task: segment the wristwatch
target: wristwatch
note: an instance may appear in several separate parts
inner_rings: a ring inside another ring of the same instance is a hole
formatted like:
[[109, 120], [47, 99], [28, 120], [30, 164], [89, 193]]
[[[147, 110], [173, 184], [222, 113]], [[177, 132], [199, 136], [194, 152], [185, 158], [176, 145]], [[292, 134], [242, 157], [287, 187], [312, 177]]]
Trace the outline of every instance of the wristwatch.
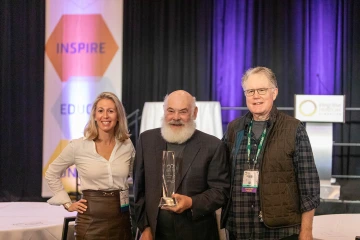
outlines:
[[68, 210], [72, 203], [68, 202], [64, 204], [63, 205], [66, 210]]

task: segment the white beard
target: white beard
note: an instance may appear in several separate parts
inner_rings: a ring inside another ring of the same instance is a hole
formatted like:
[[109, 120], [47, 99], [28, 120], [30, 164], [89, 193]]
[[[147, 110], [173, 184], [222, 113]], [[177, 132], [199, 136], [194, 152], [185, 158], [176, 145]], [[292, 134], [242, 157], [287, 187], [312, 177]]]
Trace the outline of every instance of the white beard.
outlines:
[[196, 123], [192, 118], [188, 123], [184, 123], [180, 120], [175, 123], [180, 123], [184, 125], [179, 129], [175, 130], [171, 128], [171, 122], [166, 122], [164, 118], [162, 118], [161, 134], [162, 136], [167, 142], [172, 143], [181, 144], [187, 141], [194, 133], [196, 129]]

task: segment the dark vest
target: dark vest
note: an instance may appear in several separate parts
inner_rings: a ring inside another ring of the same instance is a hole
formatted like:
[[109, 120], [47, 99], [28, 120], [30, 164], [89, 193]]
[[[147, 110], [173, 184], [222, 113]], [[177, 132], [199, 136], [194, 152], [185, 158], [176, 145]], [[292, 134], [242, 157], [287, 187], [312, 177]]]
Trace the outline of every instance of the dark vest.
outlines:
[[277, 112], [276, 119], [271, 127], [266, 142], [263, 158], [261, 163], [259, 185], [261, 210], [264, 223], [269, 227], [281, 227], [301, 224], [300, 200], [295, 170], [293, 163], [293, 159], [295, 148], [296, 131], [300, 121], [281, 112]]
[[[284, 227], [289, 226], [301, 224], [300, 200], [295, 171], [293, 163], [293, 157], [295, 150], [295, 143], [296, 131], [300, 121], [283, 113], [278, 111], [274, 105], [270, 115], [270, 119], [271, 125], [266, 137], [263, 154], [263, 158], [261, 161], [259, 185], [261, 210], [263, 219], [267, 227], [272, 228]], [[235, 163], [236, 159], [234, 156], [237, 148], [239, 148], [239, 144], [244, 136], [245, 123], [250, 120], [252, 116], [249, 112], [246, 116], [235, 120], [229, 124], [227, 132], [223, 140], [226, 144], [232, 157], [231, 170], [232, 173], [231, 180], [233, 184]], [[226, 219], [228, 214], [230, 201], [222, 213], [222, 226], [225, 226]]]

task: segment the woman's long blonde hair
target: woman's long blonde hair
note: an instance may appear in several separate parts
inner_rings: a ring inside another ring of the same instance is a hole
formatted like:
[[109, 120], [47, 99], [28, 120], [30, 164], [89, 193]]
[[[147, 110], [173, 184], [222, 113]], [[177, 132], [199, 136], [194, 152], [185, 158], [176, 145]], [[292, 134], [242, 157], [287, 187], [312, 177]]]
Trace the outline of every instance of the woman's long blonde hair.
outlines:
[[126, 115], [124, 108], [122, 104], [116, 95], [110, 92], [102, 92], [102, 93], [98, 95], [92, 106], [92, 109], [90, 114], [90, 118], [84, 129], [84, 136], [88, 139], [92, 140], [96, 140], [97, 139], [99, 134], [98, 131], [98, 127], [95, 121], [95, 113], [98, 102], [103, 99], [107, 99], [111, 100], [115, 103], [118, 120], [116, 125], [114, 129], [114, 134], [116, 139], [120, 141], [124, 141], [129, 138], [128, 127]]

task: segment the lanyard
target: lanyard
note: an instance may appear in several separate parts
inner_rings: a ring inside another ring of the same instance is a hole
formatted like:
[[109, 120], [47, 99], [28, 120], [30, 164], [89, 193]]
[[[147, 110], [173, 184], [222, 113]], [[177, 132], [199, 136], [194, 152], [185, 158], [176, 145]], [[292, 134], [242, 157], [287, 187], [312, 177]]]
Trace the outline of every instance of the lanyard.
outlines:
[[[266, 134], [266, 127], [265, 127], [261, 135], [260, 143], [259, 144], [257, 150], [256, 156], [254, 160], [253, 169], [254, 170], [256, 164], [258, 159], [259, 154], [262, 148], [263, 144]], [[253, 120], [251, 120], [248, 132], [248, 136], [247, 150], [248, 158], [247, 163], [248, 161], [249, 168], [250, 170], [250, 160], [251, 144], [250, 145], [251, 139], [251, 135]]]

